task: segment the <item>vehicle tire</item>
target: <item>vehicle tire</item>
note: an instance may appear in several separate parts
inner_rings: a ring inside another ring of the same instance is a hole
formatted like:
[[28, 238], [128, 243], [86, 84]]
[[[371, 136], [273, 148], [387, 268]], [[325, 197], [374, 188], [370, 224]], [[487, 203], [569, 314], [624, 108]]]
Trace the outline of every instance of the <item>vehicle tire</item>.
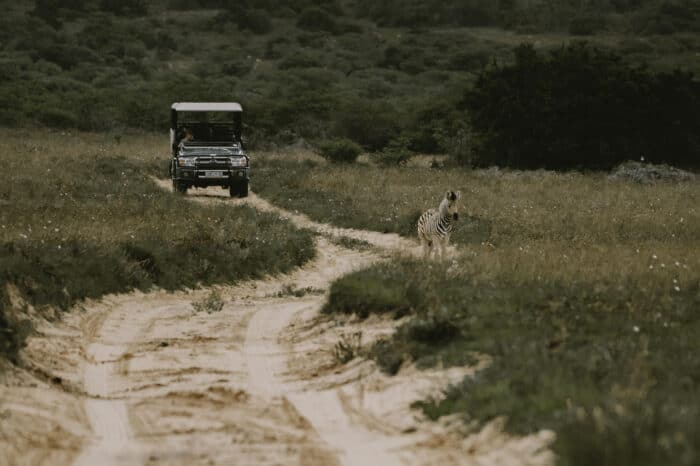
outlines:
[[173, 181], [175, 190], [177, 192], [180, 194], [184, 195], [187, 193], [188, 187], [186, 184]]
[[244, 198], [248, 196], [248, 180], [242, 180], [244, 181], [235, 182], [231, 184], [230, 189], [230, 196], [233, 197]]

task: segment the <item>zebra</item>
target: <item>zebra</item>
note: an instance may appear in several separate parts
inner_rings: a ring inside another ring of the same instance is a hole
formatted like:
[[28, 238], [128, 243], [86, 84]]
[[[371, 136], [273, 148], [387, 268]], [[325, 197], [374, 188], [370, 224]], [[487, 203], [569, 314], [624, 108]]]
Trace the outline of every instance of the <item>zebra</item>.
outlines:
[[459, 216], [457, 212], [457, 203], [461, 196], [460, 191], [447, 191], [437, 210], [432, 208], [423, 213], [418, 219], [417, 228], [418, 236], [422, 245], [424, 258], [429, 258], [433, 250], [437, 254], [436, 242], [440, 245], [440, 257], [444, 260], [445, 253], [450, 235]]

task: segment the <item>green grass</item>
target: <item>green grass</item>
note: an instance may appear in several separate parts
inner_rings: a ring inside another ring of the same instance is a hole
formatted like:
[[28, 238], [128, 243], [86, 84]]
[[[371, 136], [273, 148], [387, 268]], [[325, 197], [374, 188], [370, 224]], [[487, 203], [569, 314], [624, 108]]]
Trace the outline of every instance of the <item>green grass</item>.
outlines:
[[[0, 146], [6, 178], [0, 189], [0, 331], [8, 336], [18, 324], [9, 311], [8, 283], [14, 285], [28, 303], [40, 309], [49, 306], [66, 309], [78, 300], [134, 289], [146, 290], [154, 286], [170, 289], [236, 281], [289, 270], [314, 256], [314, 248], [311, 234], [295, 228], [275, 215], [260, 213], [251, 208], [220, 205], [204, 206], [158, 188], [149, 176], [161, 173], [167, 165], [167, 138], [139, 134], [122, 135], [120, 144], [110, 135], [55, 133], [3, 130], [0, 139]], [[0, 348], [13, 359], [21, 344], [21, 338]]]
[[378, 342], [369, 352], [387, 373], [394, 373], [407, 361], [421, 368], [472, 364], [481, 353], [491, 357], [492, 365], [448, 390], [444, 399], [429, 399], [417, 404], [432, 419], [455, 413], [480, 424], [505, 414], [509, 431], [520, 434], [548, 428], [558, 433], [554, 448], [561, 465], [628, 465], [697, 464], [700, 454], [700, 425], [697, 398], [700, 393], [700, 366], [696, 355], [700, 348], [700, 254], [696, 240], [700, 237], [699, 182], [639, 184], [595, 174], [416, 168], [380, 169], [370, 165], [340, 166], [276, 160], [263, 164], [255, 190], [279, 203], [323, 221], [413, 236], [414, 211], [436, 205], [446, 189], [461, 189], [463, 201], [459, 229], [454, 236], [460, 255], [442, 263], [399, 258], [345, 276], [332, 284], [325, 312], [409, 316], [392, 337]]

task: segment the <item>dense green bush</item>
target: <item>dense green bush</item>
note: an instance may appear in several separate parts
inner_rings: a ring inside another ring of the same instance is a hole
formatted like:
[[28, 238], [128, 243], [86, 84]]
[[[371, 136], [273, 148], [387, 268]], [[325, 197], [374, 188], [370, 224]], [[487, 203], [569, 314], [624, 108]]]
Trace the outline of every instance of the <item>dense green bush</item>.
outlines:
[[522, 45], [515, 50], [515, 63], [511, 65], [494, 65], [480, 75], [474, 87], [466, 92], [464, 104], [468, 111], [478, 146], [474, 163], [481, 166], [498, 165], [520, 168], [582, 168], [607, 169], [625, 160], [643, 157], [648, 161], [686, 166], [700, 166], [700, 141], [697, 129], [700, 125], [700, 84], [691, 74], [679, 72], [653, 74], [646, 69], [628, 65], [617, 54], [600, 51], [581, 43], [564, 47], [546, 56], [539, 55], [531, 45]]
[[574, 35], [589, 36], [594, 34], [605, 27], [604, 21], [599, 16], [591, 15], [582, 15], [573, 18], [570, 22], [568, 30], [569, 34]]
[[632, 17], [632, 27], [634, 31], [639, 34], [669, 34], [681, 31], [697, 31], [700, 25], [700, 5], [690, 0], [665, 0], [657, 2], [651, 3]]
[[347, 139], [340, 139], [336, 140], [323, 142], [319, 146], [319, 151], [322, 156], [328, 160], [335, 163], [353, 163], [362, 150], [360, 146], [352, 141]]
[[357, 100], [355, 101], [346, 101], [335, 115], [337, 133], [360, 144], [370, 151], [380, 150], [398, 135], [401, 126], [398, 113], [395, 108], [385, 104], [366, 100]]
[[142, 16], [147, 14], [148, 10], [147, 2], [144, 0], [100, 0], [100, 9], [119, 15], [132, 16]]
[[310, 8], [305, 10], [300, 14], [296, 24], [298, 28], [315, 32], [321, 31], [334, 33], [337, 29], [337, 25], [335, 19], [327, 12], [318, 8]]

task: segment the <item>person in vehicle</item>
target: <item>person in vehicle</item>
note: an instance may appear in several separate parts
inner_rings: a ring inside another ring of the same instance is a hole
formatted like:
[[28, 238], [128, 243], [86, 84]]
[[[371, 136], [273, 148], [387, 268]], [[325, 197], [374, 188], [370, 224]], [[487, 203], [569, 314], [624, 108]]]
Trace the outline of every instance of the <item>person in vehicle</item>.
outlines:
[[181, 148], [187, 143], [193, 140], [194, 138], [192, 131], [188, 128], [184, 128], [183, 130], [184, 134], [183, 138], [180, 141], [179, 145]]

